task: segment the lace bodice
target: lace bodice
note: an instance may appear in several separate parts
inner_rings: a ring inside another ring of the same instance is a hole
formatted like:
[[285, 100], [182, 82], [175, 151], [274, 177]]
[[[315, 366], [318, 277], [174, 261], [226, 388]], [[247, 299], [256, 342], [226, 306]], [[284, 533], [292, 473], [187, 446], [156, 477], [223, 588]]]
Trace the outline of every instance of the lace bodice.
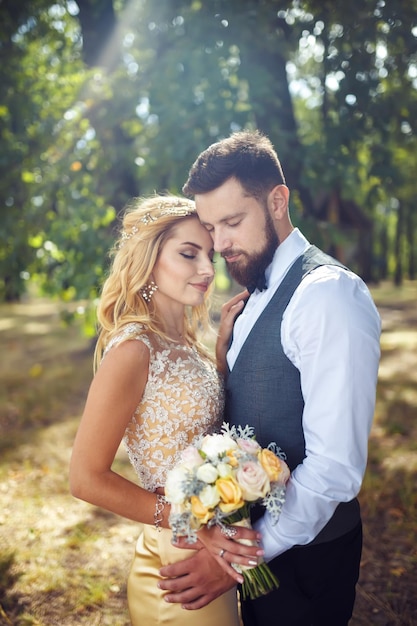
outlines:
[[179, 460], [181, 451], [201, 435], [209, 431], [222, 420], [224, 399], [223, 388], [220, 377], [213, 364], [201, 356], [196, 349], [166, 341], [153, 334], [147, 334], [145, 329], [141, 324], [133, 323], [126, 326], [109, 344], [106, 350], [126, 339], [142, 341], [148, 348], [150, 353], [148, 378], [141, 402], [136, 409], [128, 425], [123, 439], [130, 460], [136, 471], [141, 485], [151, 491], [165, 484], [166, 474]]

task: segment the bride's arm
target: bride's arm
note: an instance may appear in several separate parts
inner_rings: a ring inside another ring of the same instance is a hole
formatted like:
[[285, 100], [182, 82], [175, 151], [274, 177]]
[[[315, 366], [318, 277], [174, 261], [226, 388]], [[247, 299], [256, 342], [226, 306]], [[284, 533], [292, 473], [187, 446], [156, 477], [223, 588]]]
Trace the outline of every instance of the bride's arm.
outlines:
[[[70, 488], [73, 496], [132, 520], [153, 524], [156, 501], [156, 495], [145, 490], [112, 470], [112, 465], [126, 427], [141, 399], [148, 375], [149, 351], [142, 341], [128, 340], [111, 349], [102, 362], [91, 384], [83, 414], [74, 443], [70, 465]], [[166, 510], [163, 525], [168, 527]]]

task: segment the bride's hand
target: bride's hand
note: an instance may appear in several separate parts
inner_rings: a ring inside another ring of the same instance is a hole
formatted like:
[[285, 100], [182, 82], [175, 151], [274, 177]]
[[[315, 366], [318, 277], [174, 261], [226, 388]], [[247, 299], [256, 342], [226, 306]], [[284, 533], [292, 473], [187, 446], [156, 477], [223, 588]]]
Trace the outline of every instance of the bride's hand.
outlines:
[[[226, 526], [231, 532], [226, 535], [222, 529], [217, 526], [208, 527], [204, 525], [197, 534], [199, 540], [216, 559], [224, 570], [238, 582], [243, 582], [242, 576], [232, 567], [232, 563], [246, 567], [255, 567], [258, 563], [258, 558], [263, 556], [264, 552], [257, 542], [261, 539], [260, 534], [252, 529], [234, 526]], [[243, 539], [245, 543], [238, 541]]]
[[242, 310], [245, 302], [249, 295], [249, 291], [245, 290], [237, 294], [221, 306], [221, 313], [218, 336], [216, 344], [216, 358], [218, 370], [223, 374], [227, 372], [226, 355], [229, 345], [235, 319]]

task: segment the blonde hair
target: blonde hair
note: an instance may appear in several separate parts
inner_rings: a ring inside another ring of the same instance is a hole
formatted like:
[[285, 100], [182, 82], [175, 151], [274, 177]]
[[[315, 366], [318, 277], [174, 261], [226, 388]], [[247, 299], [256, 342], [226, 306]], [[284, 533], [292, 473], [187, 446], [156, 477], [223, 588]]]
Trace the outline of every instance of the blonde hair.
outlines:
[[[148, 303], [141, 293], [141, 289], [147, 285], [156, 262], [165, 243], [172, 235], [173, 228], [184, 219], [198, 219], [194, 201], [172, 195], [157, 195], [147, 198], [135, 198], [126, 207], [119, 236], [110, 252], [112, 260], [108, 276], [103, 286], [100, 301], [97, 309], [98, 335], [94, 358], [94, 364], [96, 370], [110, 340], [127, 324], [134, 322], [143, 324], [147, 330], [165, 338], [162, 320], [152, 297]], [[184, 316], [184, 339], [195, 346], [203, 354], [212, 358], [197, 338], [198, 330], [207, 330], [210, 326], [207, 293], [203, 304], [195, 307], [187, 307]]]

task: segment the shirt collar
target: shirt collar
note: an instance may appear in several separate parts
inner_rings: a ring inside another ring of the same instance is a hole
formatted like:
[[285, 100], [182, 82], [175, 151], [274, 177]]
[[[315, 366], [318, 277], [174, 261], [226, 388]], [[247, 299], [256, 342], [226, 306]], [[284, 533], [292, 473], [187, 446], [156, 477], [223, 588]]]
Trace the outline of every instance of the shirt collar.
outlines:
[[297, 258], [303, 254], [310, 244], [298, 228], [294, 228], [291, 232], [277, 248], [271, 263], [265, 271], [265, 275], [268, 288], [281, 282], [284, 277]]

